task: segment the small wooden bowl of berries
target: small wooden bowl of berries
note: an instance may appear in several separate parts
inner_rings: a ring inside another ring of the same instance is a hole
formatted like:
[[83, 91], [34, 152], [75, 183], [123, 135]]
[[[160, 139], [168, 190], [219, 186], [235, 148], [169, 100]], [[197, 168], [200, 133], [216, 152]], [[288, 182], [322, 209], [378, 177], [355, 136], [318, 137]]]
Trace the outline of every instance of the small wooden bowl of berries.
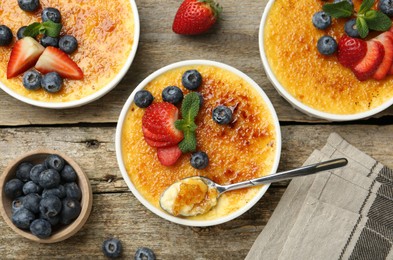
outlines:
[[66, 239], [70, 237], [80, 230], [87, 220], [90, 214], [92, 206], [92, 192], [88, 177], [84, 173], [75, 161], [66, 155], [58, 151], [47, 149], [39, 149], [25, 154], [14, 160], [5, 170], [0, 178], [0, 211], [5, 221], [15, 232], [24, 237], [37, 242], [44, 243], [55, 243]]

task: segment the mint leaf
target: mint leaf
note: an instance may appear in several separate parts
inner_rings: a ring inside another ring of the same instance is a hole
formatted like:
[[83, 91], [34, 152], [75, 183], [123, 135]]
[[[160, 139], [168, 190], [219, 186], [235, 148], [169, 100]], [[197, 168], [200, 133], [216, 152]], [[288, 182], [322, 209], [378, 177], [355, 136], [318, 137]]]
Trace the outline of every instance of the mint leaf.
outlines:
[[360, 36], [362, 37], [360, 38], [365, 38], [368, 34], [369, 31], [368, 26], [366, 20], [362, 17], [357, 17], [356, 22], [356, 26]]
[[366, 21], [369, 28], [370, 29], [378, 31], [386, 31], [391, 27], [392, 23], [389, 17], [380, 11], [370, 10], [365, 14], [364, 18]]
[[322, 8], [324, 12], [331, 16], [335, 18], [341, 18], [350, 17], [353, 13], [354, 9], [352, 5], [349, 2], [345, 1], [340, 1], [342, 2], [324, 4]]
[[54, 21], [49, 20], [47, 21], [42, 23], [42, 25], [45, 29], [45, 32], [42, 32], [46, 35], [52, 37], [58, 37], [62, 28], [62, 24], [53, 22]]
[[198, 94], [191, 92], [184, 97], [181, 109], [182, 117], [183, 118], [175, 121], [175, 127], [183, 132], [184, 136], [183, 140], [179, 144], [180, 149], [183, 153], [192, 152], [196, 150], [196, 137], [195, 133], [197, 126], [194, 121], [199, 111], [199, 104], [200, 100]]
[[178, 145], [180, 150], [184, 153], [190, 152], [194, 152], [196, 149], [196, 145], [197, 143], [195, 133], [190, 132], [186, 132], [184, 136], [184, 138]]
[[35, 37], [39, 34], [40, 34], [41, 24], [41, 23], [36, 22], [31, 24], [25, 29], [25, 30], [23, 34], [25, 36], [29, 36], [34, 38]]
[[48, 21], [41, 23], [36, 22], [29, 25], [25, 30], [23, 34], [25, 36], [35, 37], [40, 34], [44, 34], [51, 37], [58, 37], [62, 28], [62, 24], [58, 23], [54, 23], [53, 21], [49, 20]]
[[370, 10], [373, 6], [374, 4], [374, 0], [363, 0], [358, 13], [361, 14], [366, 14], [366, 12]]
[[190, 92], [192, 93], [187, 94], [184, 99], [182, 105], [181, 109], [182, 117], [187, 119], [192, 122], [197, 115], [199, 111], [199, 95], [194, 92]]

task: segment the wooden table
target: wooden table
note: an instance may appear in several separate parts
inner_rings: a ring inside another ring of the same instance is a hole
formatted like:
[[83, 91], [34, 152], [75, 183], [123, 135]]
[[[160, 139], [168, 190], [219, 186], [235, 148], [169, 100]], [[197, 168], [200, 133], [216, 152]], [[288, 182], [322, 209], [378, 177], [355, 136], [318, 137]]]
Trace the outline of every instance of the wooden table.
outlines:
[[159, 259], [243, 259], [266, 224], [285, 190], [288, 182], [282, 182], [271, 186], [265, 196], [250, 210], [239, 218], [221, 225], [205, 228], [190, 228], [171, 223], [158, 217], [145, 208], [130, 192], [122, 178], [117, 164], [114, 144], [116, 124], [121, 108], [132, 91], [146, 76], [165, 65], [187, 59], [209, 59], [225, 63], [235, 67], [247, 74], [259, 84], [271, 99], [280, 119], [283, 141], [279, 170], [289, 169], [300, 166], [314, 149], [321, 148], [331, 132], [337, 132], [350, 142], [388, 166], [393, 167], [392, 147], [393, 133], [393, 108], [389, 109], [368, 120], [343, 123], [330, 123], [307, 116], [293, 109], [275, 90], [264, 73], [258, 47], [258, 30], [261, 17], [267, 1], [240, 1], [231, 0], [221, 1], [224, 10], [222, 20], [210, 34], [193, 37], [185, 37], [174, 34], [171, 30], [172, 20], [181, 1], [137, 0], [141, 25], [140, 43], [135, 59], [127, 75], [115, 89], [99, 100], [81, 108], [62, 110], [52, 110], [33, 107], [20, 102], [0, 91], [0, 169], [1, 173], [14, 157], [40, 147], [47, 147], [61, 150], [76, 160], [90, 178], [94, 195], [93, 209], [90, 217], [83, 229], [70, 239], [56, 244], [47, 245], [31, 242], [15, 234], [1, 218], [0, 223], [0, 258], [43, 258], [88, 256], [92, 258], [104, 258], [101, 248], [104, 239], [113, 236], [122, 240], [124, 257], [132, 259], [137, 248], [143, 246], [153, 249]]

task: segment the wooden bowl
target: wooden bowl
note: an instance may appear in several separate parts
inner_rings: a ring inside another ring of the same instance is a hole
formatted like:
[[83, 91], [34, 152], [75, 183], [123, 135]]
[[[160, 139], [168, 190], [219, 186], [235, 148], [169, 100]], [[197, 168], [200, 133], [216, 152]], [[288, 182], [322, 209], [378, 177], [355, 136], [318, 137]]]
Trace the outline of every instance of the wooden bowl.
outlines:
[[[75, 161], [66, 155], [56, 150], [44, 149], [40, 149], [25, 154], [14, 160], [10, 164], [5, 170], [0, 178], [0, 187], [1, 191], [0, 196], [0, 211], [2, 216], [5, 221], [17, 234], [34, 241], [42, 243], [55, 243], [69, 238], [80, 230], [87, 220], [91, 212], [93, 199], [92, 192], [89, 180]], [[37, 237], [27, 230], [23, 230], [14, 225], [12, 221], [12, 200], [5, 196], [4, 189], [5, 183], [11, 179], [15, 178], [16, 170], [19, 164], [25, 161], [35, 164], [42, 163], [46, 157], [51, 154], [55, 154], [61, 156], [69, 165], [73, 167], [78, 176], [77, 183], [82, 191], [81, 206], [81, 211], [79, 216], [70, 224], [55, 229], [50, 237], [43, 239]]]

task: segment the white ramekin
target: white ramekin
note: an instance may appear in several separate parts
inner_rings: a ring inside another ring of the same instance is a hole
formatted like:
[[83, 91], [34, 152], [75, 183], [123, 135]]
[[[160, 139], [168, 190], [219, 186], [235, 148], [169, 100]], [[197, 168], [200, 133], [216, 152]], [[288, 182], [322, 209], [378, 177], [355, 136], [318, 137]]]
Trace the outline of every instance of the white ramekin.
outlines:
[[137, 49], [139, 41], [140, 31], [140, 24], [138, 10], [136, 4], [134, 0], [130, 0], [134, 18], [134, 39], [132, 48], [129, 54], [125, 63], [122, 68], [114, 78], [105, 86], [98, 91], [90, 95], [78, 100], [66, 102], [49, 102], [39, 101], [32, 99], [26, 97], [15, 92], [9, 88], [0, 81], [0, 88], [8, 94], [13, 97], [23, 102], [34, 106], [53, 109], [63, 109], [77, 107], [87, 104], [96, 100], [100, 98], [106, 94], [114, 88], [120, 81], [125, 75], [129, 69], [135, 56]]
[[259, 45], [260, 53], [263, 65], [267, 76], [270, 81], [281, 96], [285, 99], [296, 109], [310, 116], [324, 119], [330, 121], [349, 121], [361, 119], [370, 117], [384, 110], [389, 107], [393, 104], [393, 98], [381, 105], [373, 109], [364, 112], [353, 114], [337, 114], [327, 113], [313, 108], [308, 106], [301, 102], [297, 99], [285, 89], [277, 79], [270, 67], [270, 65], [266, 56], [264, 45], [264, 29], [268, 14], [275, 0], [269, 0], [264, 10], [261, 21], [259, 31]]
[[129, 177], [123, 162], [123, 155], [121, 142], [122, 136], [122, 131], [125, 118], [134, 99], [135, 93], [143, 89], [149, 82], [166, 72], [180, 67], [194, 65], [209, 65], [218, 67], [229, 71], [243, 78], [260, 94], [267, 106], [271, 114], [274, 121], [274, 126], [276, 130], [276, 151], [273, 166], [271, 171], [269, 174], [275, 173], [277, 170], [280, 158], [281, 150], [281, 134], [279, 121], [274, 108], [268, 97], [258, 85], [250, 77], [238, 70], [232, 67], [222, 63], [206, 60], [188, 60], [171, 64], [156, 71], [150, 75], [139, 84], [132, 93], [124, 105], [118, 120], [116, 135], [116, 150], [117, 160], [123, 177], [129, 188], [134, 195], [144, 206], [157, 215], [169, 221], [179, 224], [189, 226], [208, 226], [217, 225], [231, 220], [241, 215], [252, 207], [264, 194], [270, 185], [265, 185], [257, 194], [254, 198], [247, 203], [244, 207], [229, 215], [213, 220], [199, 221], [201, 220], [190, 220], [172, 216], [154, 206], [143, 197], [135, 187]]

